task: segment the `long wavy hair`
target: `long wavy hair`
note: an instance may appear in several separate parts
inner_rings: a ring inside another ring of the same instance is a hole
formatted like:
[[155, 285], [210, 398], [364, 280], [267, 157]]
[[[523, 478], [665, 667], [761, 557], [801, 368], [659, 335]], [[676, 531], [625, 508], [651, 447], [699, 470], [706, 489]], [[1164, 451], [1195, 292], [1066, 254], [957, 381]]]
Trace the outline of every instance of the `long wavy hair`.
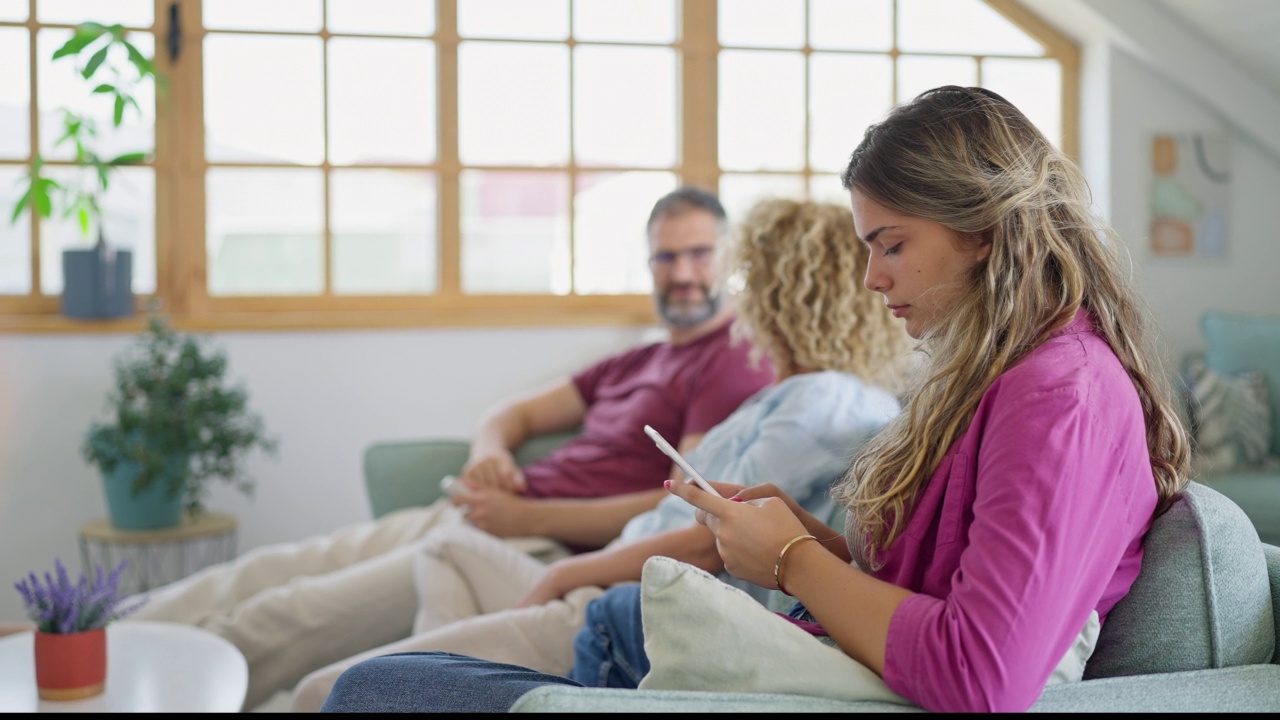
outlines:
[[738, 318], [731, 331], [736, 338], [750, 337], [753, 360], [766, 354], [778, 374], [789, 374], [799, 367], [847, 372], [893, 393], [902, 389], [900, 364], [912, 347], [902, 324], [894, 318], [879, 295], [863, 287], [869, 250], [857, 237], [849, 208], [842, 204], [775, 198], [755, 203], [739, 226], [726, 258], [726, 275], [742, 285], [734, 300]]
[[842, 176], [843, 185], [900, 214], [932, 220], [954, 231], [964, 243], [990, 242], [989, 256], [973, 267], [957, 305], [920, 340], [926, 362], [906, 394], [905, 410], [863, 449], [834, 494], [849, 510], [849, 541], [870, 564], [902, 533], [915, 501], [948, 450], [969, 426], [981, 397], [993, 381], [1070, 321], [1083, 306], [1091, 313], [1097, 332], [1107, 341], [1132, 380], [1141, 404], [1158, 497], [1157, 514], [1166, 510], [1189, 480], [1189, 443], [1156, 347], [1148, 312], [1132, 288], [1117, 234], [1092, 214], [1089, 190], [1080, 169], [1044, 137], [1023, 113], [998, 94], [985, 89], [947, 86], [924, 92], [867, 129]]

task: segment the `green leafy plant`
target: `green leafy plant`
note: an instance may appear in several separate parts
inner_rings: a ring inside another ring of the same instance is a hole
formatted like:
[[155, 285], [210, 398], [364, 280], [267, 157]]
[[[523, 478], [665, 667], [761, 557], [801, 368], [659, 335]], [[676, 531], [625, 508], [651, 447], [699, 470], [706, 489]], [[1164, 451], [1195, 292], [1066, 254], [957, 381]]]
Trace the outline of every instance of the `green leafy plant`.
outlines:
[[[83, 236], [89, 237], [92, 229], [97, 227], [99, 242], [103, 242], [101, 195], [107, 191], [113, 174], [119, 167], [144, 163], [149, 157], [150, 151], [127, 152], [110, 158], [103, 157], [98, 150], [100, 132], [95, 118], [61, 107], [63, 133], [54, 144], [54, 148], [70, 144], [75, 151], [73, 163], [79, 170], [73, 181], [63, 184], [46, 175], [46, 161], [38, 153], [33, 160], [24, 191], [13, 209], [11, 223], [17, 221], [28, 208], [37, 216], [48, 218], [56, 211], [63, 217], [76, 217]], [[141, 114], [141, 108], [136, 98], [137, 90], [149, 81], [163, 85], [163, 78], [157, 74], [154, 63], [129, 41], [127, 32], [123, 26], [88, 22], [77, 26], [72, 37], [52, 54], [52, 60], [70, 58], [78, 61], [78, 71], [88, 84], [98, 80], [91, 93], [113, 98], [112, 129], [119, 129], [129, 108]]]
[[147, 331], [115, 359], [115, 384], [107, 403], [112, 419], [92, 424], [82, 447], [82, 456], [108, 477], [121, 463], [135, 463], [138, 469], [130, 490], [136, 495], [158, 482], [166, 482], [169, 498], [182, 491], [186, 511], [194, 516], [203, 512], [209, 481], [223, 481], [251, 496], [255, 481], [245, 473], [244, 462], [254, 448], [275, 455], [278, 442], [266, 434], [261, 416], [249, 410], [246, 388], [226, 382], [227, 359], [225, 353], [194, 336], [176, 333], [162, 315], [152, 307]]

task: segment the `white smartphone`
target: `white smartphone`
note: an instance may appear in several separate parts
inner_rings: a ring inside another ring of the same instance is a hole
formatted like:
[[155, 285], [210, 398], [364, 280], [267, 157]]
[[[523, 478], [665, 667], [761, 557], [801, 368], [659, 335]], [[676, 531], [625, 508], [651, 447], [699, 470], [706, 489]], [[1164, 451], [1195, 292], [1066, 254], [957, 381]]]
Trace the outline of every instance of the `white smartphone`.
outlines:
[[675, 448], [668, 443], [658, 432], [649, 425], [645, 425], [644, 430], [654, 441], [658, 448], [678, 465], [692, 481], [704, 490], [718, 497], [724, 497], [715, 490], [713, 486], [700, 475]]
[[451, 496], [463, 489], [463, 485], [459, 481], [457, 477], [452, 475], [446, 475], [441, 479], [440, 484], [441, 489], [446, 495]]

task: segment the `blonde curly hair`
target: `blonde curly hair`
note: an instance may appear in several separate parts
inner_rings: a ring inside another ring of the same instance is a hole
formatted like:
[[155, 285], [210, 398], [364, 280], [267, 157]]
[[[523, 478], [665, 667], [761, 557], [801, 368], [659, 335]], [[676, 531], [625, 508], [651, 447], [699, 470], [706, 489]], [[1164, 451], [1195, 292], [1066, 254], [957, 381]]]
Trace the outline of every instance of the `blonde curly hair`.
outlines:
[[947, 86], [931, 90], [894, 109], [884, 121], [868, 128], [841, 178], [844, 185], [903, 215], [929, 219], [948, 227], [968, 243], [990, 242], [990, 255], [971, 270], [965, 294], [946, 318], [923, 339], [928, 362], [909, 391], [903, 413], [863, 448], [834, 496], [850, 509], [850, 543], [864, 541], [863, 557], [870, 562], [900, 536], [916, 500], [951, 445], [966, 430], [984, 393], [992, 382], [1085, 308], [1131, 378], [1141, 403], [1160, 512], [1165, 511], [1189, 480], [1189, 442], [1162, 365], [1150, 317], [1136, 291], [1120, 254], [1124, 246], [1113, 230], [1092, 214], [1088, 185], [1076, 164], [1051, 144], [1026, 116], [1004, 98], [984, 88]]
[[757, 202], [739, 225], [726, 255], [726, 275], [742, 286], [734, 299], [737, 316], [732, 332], [736, 338], [751, 338], [753, 362], [766, 355], [779, 375], [786, 376], [800, 368], [843, 371], [894, 393], [901, 384], [899, 360], [911, 351], [904, 324], [894, 318], [881, 297], [863, 286], [869, 250], [856, 236], [850, 207], [833, 203], [775, 198]]

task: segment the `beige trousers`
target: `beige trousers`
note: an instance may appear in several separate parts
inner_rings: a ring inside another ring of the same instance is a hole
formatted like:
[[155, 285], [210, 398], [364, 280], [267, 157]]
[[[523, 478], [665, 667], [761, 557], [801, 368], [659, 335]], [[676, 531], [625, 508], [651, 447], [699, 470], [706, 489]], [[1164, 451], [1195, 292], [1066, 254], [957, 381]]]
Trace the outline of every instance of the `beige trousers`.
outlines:
[[[259, 547], [234, 560], [206, 568], [184, 579], [148, 592], [149, 599], [133, 619], [176, 622], [202, 627], [231, 641], [245, 656], [249, 667], [249, 685], [243, 709], [252, 710], [280, 690], [290, 689], [309, 672], [360, 653], [410, 636], [419, 604], [413, 576], [419, 545], [434, 527], [466, 526], [459, 510], [443, 499], [427, 507], [405, 509], [322, 536]], [[549, 540], [515, 539], [512, 546], [531, 549], [558, 545]]]
[[564, 598], [539, 606], [519, 608], [514, 607], [546, 571], [546, 563], [529, 555], [526, 551], [462, 523], [434, 529], [415, 550], [414, 581], [420, 599], [412, 636], [350, 657], [308, 674], [294, 689], [291, 709], [296, 712], [318, 712], [341, 672], [363, 660], [392, 653], [444, 651], [529, 667], [543, 672], [566, 675], [573, 665], [573, 638], [584, 622], [586, 604], [603, 593], [603, 588], [579, 587]]

